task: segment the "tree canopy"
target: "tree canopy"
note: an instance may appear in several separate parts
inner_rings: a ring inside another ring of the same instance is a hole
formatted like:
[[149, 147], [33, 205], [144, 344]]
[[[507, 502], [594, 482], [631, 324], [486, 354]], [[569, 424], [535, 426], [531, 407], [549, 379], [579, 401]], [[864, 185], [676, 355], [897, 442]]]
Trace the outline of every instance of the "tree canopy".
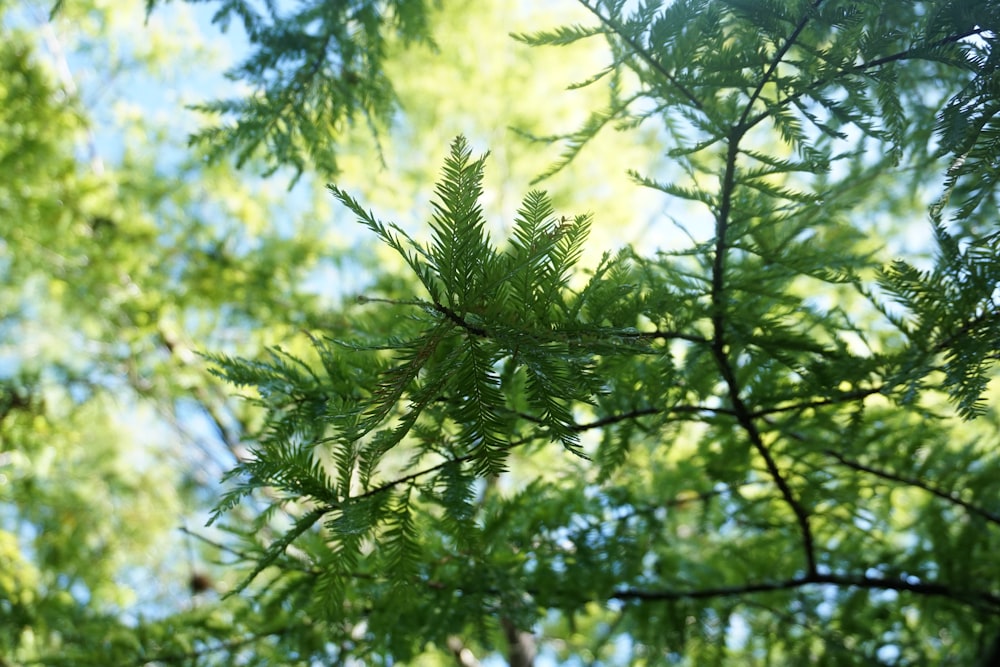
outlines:
[[[984, 664], [1000, 661], [1000, 522], [995, 365], [1000, 338], [997, 208], [997, 3], [797, 0], [568, 1], [548, 13], [494, 3], [410, 1], [210, 2], [212, 23], [242, 29], [244, 57], [226, 75], [237, 85], [225, 99], [188, 99], [195, 125], [186, 147], [148, 118], [133, 118], [142, 140], [101, 165], [84, 97], [40, 57], [16, 3], [6, 0], [0, 55], [0, 160], [14, 177], [0, 187], [4, 313], [1, 411], [0, 664], [144, 665], [485, 664]], [[62, 0], [40, 24], [56, 66], [60, 37], [83, 53], [112, 42], [114, 29], [156, 31], [170, 7], [148, 0], [123, 17], [101, 2]], [[120, 57], [152, 72], [173, 55], [139, 49]]]

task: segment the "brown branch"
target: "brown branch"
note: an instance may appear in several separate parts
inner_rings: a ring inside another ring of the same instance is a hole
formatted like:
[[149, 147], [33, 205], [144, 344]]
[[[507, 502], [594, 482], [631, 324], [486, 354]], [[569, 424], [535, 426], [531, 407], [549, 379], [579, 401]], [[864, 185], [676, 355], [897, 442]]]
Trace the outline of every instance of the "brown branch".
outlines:
[[536, 640], [533, 634], [519, 628], [508, 617], [502, 617], [501, 626], [508, 644], [509, 651], [508, 656], [508, 663], [510, 667], [532, 667], [537, 650]]
[[[729, 359], [729, 347], [726, 334], [726, 260], [730, 246], [728, 236], [736, 179], [737, 161], [740, 150], [739, 145], [748, 128], [745, 121], [756, 98], [752, 96], [738, 124], [732, 128], [728, 137], [728, 146], [721, 188], [720, 204], [716, 213], [715, 250], [712, 267], [710, 296], [712, 308], [711, 320], [713, 332], [711, 350], [724, 381], [739, 425], [747, 434], [753, 447], [764, 461], [767, 471], [795, 516], [801, 533], [807, 572], [814, 576], [817, 571], [814, 541], [808, 513], [795, 495], [763, 440], [750, 410], [743, 401], [740, 387]], [[775, 58], [758, 88], [762, 87], [781, 59], [804, 28], [808, 17], [804, 17]], [[822, 1], [816, 0], [814, 7]]]
[[[242, 437], [248, 430], [246, 424], [230, 410], [227, 414], [236, 429], [228, 427], [226, 416], [223, 411], [227, 407], [224, 396], [219, 395], [218, 390], [214, 391], [215, 396], [211, 396], [208, 389], [202, 385], [198, 385], [192, 391], [194, 400], [204, 415], [212, 424], [220, 441], [237, 464], [243, 459]], [[180, 340], [177, 336], [160, 325], [157, 329], [157, 342], [167, 355], [183, 367], [194, 368], [196, 358], [188, 345]], [[174, 417], [172, 420], [176, 428], [196, 442], [199, 440], [188, 433], [186, 428]], [[210, 458], [211, 454], [202, 447], [202, 449]]]
[[[738, 123], [738, 127], [744, 127], [755, 103], [766, 85], [787, 53], [796, 42], [799, 36], [808, 24], [810, 17], [810, 12], [806, 12], [790, 35], [774, 56], [764, 74], [751, 94]], [[824, 0], [814, 0], [811, 9], [815, 11]]]
[[[243, 562], [256, 562], [261, 557], [214, 540], [205, 535], [192, 530], [185, 526], [182, 526], [178, 529], [183, 533], [198, 540], [203, 543], [221, 552], [230, 554]], [[304, 564], [295, 566], [286, 563], [285, 568], [308, 574], [317, 574], [316, 570]]]
[[[46, 19], [40, 19], [42, 37], [52, 59], [57, 76], [64, 93], [71, 99], [77, 98], [79, 91], [65, 51], [54, 29], [51, 15]], [[93, 128], [89, 124], [84, 127], [85, 144], [92, 172], [98, 177], [104, 176], [105, 171], [104, 163], [97, 146], [97, 139]]]
[[830, 449], [825, 449], [823, 453], [835, 459], [843, 465], [854, 470], [871, 474], [880, 478], [918, 488], [930, 494], [961, 507], [971, 514], [978, 516], [993, 524], [1000, 525], [1000, 516], [966, 501], [955, 494], [935, 487], [919, 479], [902, 475], [884, 470], [875, 468], [848, 458]]
[[763, 460], [770, 476], [778, 488], [784, 500], [794, 513], [802, 535], [803, 547], [807, 570], [811, 575], [816, 573], [816, 563], [814, 541], [808, 513], [796, 497], [768, 448], [764, 443], [759, 430], [754, 422], [751, 412], [742, 400], [740, 388], [728, 359], [724, 342], [722, 316], [718, 315], [718, 344], [712, 347], [720, 372], [725, 380], [737, 420], [743, 430], [747, 433], [752, 445]]
[[447, 638], [446, 643], [447, 647], [452, 653], [459, 667], [481, 667], [481, 663], [467, 647], [460, 637], [452, 635]]
[[[679, 405], [663, 409], [651, 407], [636, 408], [627, 412], [602, 417], [591, 422], [574, 424], [569, 429], [573, 431], [580, 432], [600, 428], [620, 422], [663, 413], [690, 414], [706, 414], [738, 417], [737, 412], [733, 409], [695, 405]], [[797, 411], [840, 404], [856, 400], [882, 392], [883, 388], [877, 387], [846, 393], [840, 396], [788, 404], [776, 407], [760, 409], [749, 412], [747, 416], [753, 419], [757, 419], [780, 413]], [[518, 417], [540, 424], [544, 422], [539, 418], [523, 412], [517, 412]]]
[[683, 405], [662, 409], [650, 407], [644, 408], [638, 408], [629, 412], [606, 416], [591, 422], [572, 425], [571, 430], [578, 432], [599, 428], [640, 417], [664, 413], [689, 414], [710, 413], [717, 414], [734, 415], [733, 411], [723, 408], [713, 408], [706, 406], [692, 406]]
[[[749, 597], [756, 594], [789, 591], [812, 586], [832, 586], [840, 588], [885, 591], [893, 591], [927, 597], [945, 598], [952, 601], [981, 609], [986, 608], [994, 615], [1000, 616], [1000, 593], [979, 589], [960, 588], [944, 583], [920, 580], [916, 577], [899, 578], [814, 572], [783, 580], [750, 582], [739, 585], [684, 589], [660, 589], [622, 588], [612, 591], [604, 600], [651, 602]], [[563, 599], [573, 599], [582, 603], [601, 600], [594, 597], [577, 597], [574, 591], [559, 591], [547, 589], [546, 593], [558, 595]], [[502, 595], [498, 588], [457, 587], [453, 590], [469, 594]], [[541, 606], [550, 606], [550, 601], [538, 598], [543, 592], [533, 589], [527, 591]]]
[[[707, 411], [735, 416], [736, 412], [722, 408], [711, 408], [704, 406], [675, 406], [664, 410], [653, 408], [639, 408], [629, 412], [605, 417], [587, 423], [571, 425], [571, 430], [579, 432], [602, 427], [630, 419], [665, 412], [673, 412], [681, 414], [686, 414]], [[444, 460], [439, 463], [387, 482], [382, 485], [357, 496], [345, 500], [353, 500], [363, 499], [389, 491], [400, 485], [409, 483], [424, 476], [437, 472], [449, 466], [462, 464], [470, 461], [477, 457], [476, 452]], [[507, 446], [508, 450], [536, 441], [537, 437], [524, 437], [511, 441]], [[540, 421], [526, 414], [517, 413], [523, 418], [535, 421]], [[326, 511], [331, 511], [338, 508], [330, 506]]]
[[237, 464], [245, 457], [242, 445], [242, 437], [248, 430], [243, 420], [229, 410], [228, 416], [237, 427], [235, 431], [227, 425], [223, 409], [227, 407], [221, 398], [215, 402], [203, 386], [197, 386], [193, 391], [195, 398], [205, 417], [210, 421], [216, 432], [219, 439]]
[[634, 600], [645, 601], [664, 601], [688, 599], [706, 599], [743, 596], [752, 594], [791, 590], [814, 585], [831, 585], [840, 587], [905, 592], [931, 597], [943, 597], [973, 605], [984, 604], [995, 609], [994, 613], [1000, 615], [1000, 594], [979, 590], [959, 589], [946, 584], [879, 577], [814, 573], [782, 581], [750, 583], [734, 586], [684, 590], [664, 590], [622, 589], [614, 592], [609, 598], [624, 601]]
[[488, 333], [486, 329], [472, 324], [468, 322], [456, 312], [447, 306], [435, 301], [433, 304], [433, 308], [445, 316], [449, 320], [466, 331], [480, 337], [488, 337]]
[[941, 353], [947, 351], [949, 347], [958, 342], [963, 342], [969, 335], [972, 331], [985, 325], [991, 325], [996, 326], [996, 322], [1000, 317], [1000, 313], [988, 310], [984, 311], [964, 322], [961, 327], [935, 343], [931, 349], [936, 353]]
[[[152, 664], [189, 664], [201, 657], [225, 651], [231, 652], [267, 639], [270, 637], [282, 635], [287, 629], [281, 628], [258, 634], [254, 634], [246, 637], [224, 641], [211, 645], [204, 645], [198, 648], [187, 651], [145, 655], [128, 664], [130, 666], [141, 667]], [[44, 660], [39, 664], [48, 664]]]
[[617, 332], [613, 334], [619, 337], [642, 340], [683, 340], [694, 343], [703, 344], [708, 344], [712, 341], [702, 336], [672, 331], [663, 331], [657, 330], [650, 332]]
[[842, 404], [880, 393], [886, 388], [882, 387], [874, 387], [845, 393], [839, 396], [798, 403], [793, 403], [780, 406], [756, 410], [749, 413], [750, 417], [755, 419], [775, 414]]
[[977, 36], [989, 31], [982, 28], [968, 30], [963, 33], [957, 33], [947, 36], [929, 44], [909, 48], [899, 52], [856, 65], [842, 73], [852, 72], [861, 73], [892, 62], [921, 57], [921, 53], [959, 42], [970, 37]]

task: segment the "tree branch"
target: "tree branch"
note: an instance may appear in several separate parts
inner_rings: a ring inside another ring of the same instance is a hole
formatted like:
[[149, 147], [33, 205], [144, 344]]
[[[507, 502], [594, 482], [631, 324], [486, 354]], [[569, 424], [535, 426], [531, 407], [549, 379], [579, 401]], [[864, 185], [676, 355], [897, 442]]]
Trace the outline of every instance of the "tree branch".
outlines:
[[[710, 296], [712, 307], [711, 319], [713, 332], [711, 350], [724, 381], [738, 422], [749, 438], [752, 445], [763, 460], [770, 476], [779, 489], [783, 498], [794, 514], [800, 529], [807, 572], [813, 576], [817, 571], [814, 541], [808, 513], [796, 497], [764, 442], [750, 410], [743, 401], [740, 387], [729, 359], [730, 352], [726, 332], [727, 293], [726, 286], [726, 261], [730, 245], [728, 235], [736, 181], [737, 161], [740, 150], [739, 145], [747, 130], [745, 120], [755, 100], [751, 98], [737, 125], [731, 128], [728, 138], [728, 146], [721, 188], [719, 208], [716, 212], [715, 251], [712, 267]], [[805, 17], [775, 59], [764, 78], [764, 82], [804, 27]], [[813, 5], [818, 7], [819, 0]]]
[[700, 414], [704, 413], [734, 415], [734, 411], [724, 408], [715, 408], [706, 406], [686, 405], [680, 405], [664, 409], [649, 407], [636, 409], [628, 412], [611, 415], [586, 423], [572, 425], [571, 430], [578, 432], [599, 428], [640, 417], [665, 413], [684, 414]]
[[918, 488], [928, 493], [961, 507], [971, 514], [978, 516], [993, 524], [1000, 525], [1000, 515], [994, 513], [965, 501], [955, 494], [935, 487], [919, 479], [898, 474], [875, 468], [847, 458], [835, 451], [827, 448], [823, 453], [835, 459], [843, 465], [852, 469], [874, 475], [883, 479]]
[[705, 109], [697, 96], [680, 81], [640, 43], [629, 36], [627, 31], [614, 19], [603, 14], [587, 0], [579, 0], [580, 4], [596, 16], [600, 22], [606, 26], [623, 41], [645, 62], [675, 88], [691, 103], [693, 107], [705, 113]]
[[689, 599], [706, 599], [744, 596], [749, 594], [791, 590], [814, 585], [826, 585], [873, 590], [890, 590], [932, 597], [943, 597], [973, 605], [984, 605], [993, 608], [993, 613], [1000, 615], [1000, 595], [982, 590], [957, 589], [946, 584], [879, 577], [839, 575], [814, 572], [803, 576], [781, 581], [751, 583], [734, 586], [685, 590], [665, 590], [657, 591], [627, 588], [616, 591], [609, 598], [624, 601], [634, 600], [645, 601], [663, 601]]
[[[812, 91], [816, 91], [836, 81], [842, 77], [863, 73], [890, 63], [920, 57], [922, 53], [981, 34], [984, 30], [978, 29], [951, 35], [927, 45], [912, 47], [893, 54], [855, 65], [828, 77], [814, 81], [799, 92], [786, 98], [779, 103], [780, 106], [786, 106], [804, 97]], [[746, 121], [746, 128], [755, 126], [771, 115], [771, 111], [766, 110]]]
[[509, 618], [505, 617], [501, 619], [501, 626], [508, 643], [508, 663], [510, 667], [532, 667], [537, 650], [536, 641], [534, 635], [517, 627]]
[[[705, 406], [675, 406], [667, 409], [649, 408], [638, 408], [629, 412], [606, 416], [591, 422], [572, 425], [571, 430], [581, 432], [648, 415], [653, 415], [668, 412], [683, 414], [688, 414], [708, 411], [717, 414], [736, 416], [735, 411], [722, 408], [713, 408]], [[471, 453], [443, 461], [439, 463], [390, 481], [357, 496], [353, 496], [347, 500], [363, 499], [389, 491], [402, 484], [406, 484], [422, 477], [439, 471], [449, 466], [462, 464], [476, 458], [477, 454]], [[506, 449], [513, 449], [538, 439], [535, 437], [525, 437], [511, 441]], [[530, 415], [519, 413], [520, 417], [533, 421], [538, 421]], [[331, 506], [328, 510], [336, 509]]]
[[488, 337], [489, 335], [487, 330], [481, 327], [471, 324], [449, 307], [435, 301], [433, 304], [434, 309], [445, 316], [450, 321], [461, 328], [478, 337]]
[[756, 410], [749, 413], [750, 417], [755, 419], [781, 413], [797, 411], [840, 404], [865, 398], [882, 392], [885, 387], [874, 387], [845, 393], [839, 396], [788, 404], [780, 406]]
[[[757, 86], [751, 94], [738, 123], [738, 127], [745, 127], [751, 111], [755, 103], [766, 85], [770, 80], [783, 58], [794, 44], [808, 23], [811, 15], [807, 12], [800, 20], [798, 24], [774, 56]], [[824, 0], [814, 0], [811, 10], [816, 10]]]
[[[77, 98], [78, 88], [65, 52], [53, 27], [51, 14], [48, 19], [39, 19], [43, 39], [49, 52], [52, 57], [59, 81], [68, 98]], [[97, 140], [93, 129], [88, 123], [84, 128], [86, 149], [89, 157], [92, 172], [99, 177], [104, 175], [105, 169], [103, 161], [97, 147]]]

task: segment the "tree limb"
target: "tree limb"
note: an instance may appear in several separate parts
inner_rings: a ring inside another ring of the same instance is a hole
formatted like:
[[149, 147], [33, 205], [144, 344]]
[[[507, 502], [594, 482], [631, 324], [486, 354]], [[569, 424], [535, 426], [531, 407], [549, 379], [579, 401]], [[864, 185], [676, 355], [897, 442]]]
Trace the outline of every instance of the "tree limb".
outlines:
[[994, 513], [966, 501], [953, 492], [945, 491], [935, 487], [917, 478], [902, 475], [873, 467], [848, 458], [831, 449], [827, 449], [822, 452], [835, 459], [841, 464], [854, 470], [871, 474], [884, 479], [915, 487], [963, 508], [968, 512], [986, 520], [992, 524], [1000, 525], [1000, 515]]
[[817, 572], [781, 581], [751, 583], [734, 586], [685, 590], [648, 590], [629, 588], [615, 591], [609, 598], [624, 601], [659, 601], [737, 597], [749, 594], [791, 590], [814, 585], [825, 585], [872, 590], [890, 590], [934, 597], [942, 597], [972, 605], [984, 605], [992, 609], [992, 613], [1000, 615], [1000, 594], [985, 591], [954, 588], [946, 584], [879, 577], [841, 575]]

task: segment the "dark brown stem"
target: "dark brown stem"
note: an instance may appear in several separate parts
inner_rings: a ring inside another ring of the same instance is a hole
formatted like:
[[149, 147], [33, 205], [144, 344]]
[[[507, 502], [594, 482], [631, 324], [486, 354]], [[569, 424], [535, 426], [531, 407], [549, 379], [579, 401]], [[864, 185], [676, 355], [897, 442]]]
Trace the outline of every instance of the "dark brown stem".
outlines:
[[802, 537], [804, 555], [808, 574], [816, 574], [814, 541], [808, 513], [796, 497], [763, 440], [751, 412], [742, 400], [740, 387], [729, 359], [728, 345], [726, 341], [724, 276], [727, 247], [726, 241], [739, 138], [735, 133], [731, 140], [723, 186], [723, 197], [717, 218], [716, 233], [716, 254], [713, 266], [713, 274], [711, 295], [713, 306], [712, 324], [714, 330], [712, 352], [720, 372], [727, 386], [729, 397], [738, 422], [748, 436], [753, 447], [764, 461], [769, 474], [779, 490], [783, 498], [795, 515]]
[[477, 326], [470, 323], [449, 307], [434, 301], [433, 307], [455, 324], [468, 332], [480, 337], [487, 337], [488, 333], [486, 329]]
[[860, 472], [864, 472], [880, 478], [918, 488], [930, 494], [959, 506], [971, 514], [978, 516], [996, 525], [1000, 525], [1000, 515], [996, 514], [963, 500], [956, 494], [936, 488], [919, 479], [898, 474], [872, 467], [850, 459], [830, 449], [826, 449], [823, 453], [833, 458], [843, 465]]
[[994, 613], [1000, 615], [1000, 595], [988, 591], [960, 589], [940, 583], [878, 577], [815, 573], [781, 581], [752, 583], [736, 586], [683, 590], [663, 590], [621, 589], [612, 594], [611, 599], [623, 600], [662, 601], [688, 599], [703, 599], [745, 596], [749, 594], [791, 590], [814, 585], [826, 585], [873, 590], [891, 590], [933, 597], [942, 597], [977, 605], [985, 605], [994, 609]]

